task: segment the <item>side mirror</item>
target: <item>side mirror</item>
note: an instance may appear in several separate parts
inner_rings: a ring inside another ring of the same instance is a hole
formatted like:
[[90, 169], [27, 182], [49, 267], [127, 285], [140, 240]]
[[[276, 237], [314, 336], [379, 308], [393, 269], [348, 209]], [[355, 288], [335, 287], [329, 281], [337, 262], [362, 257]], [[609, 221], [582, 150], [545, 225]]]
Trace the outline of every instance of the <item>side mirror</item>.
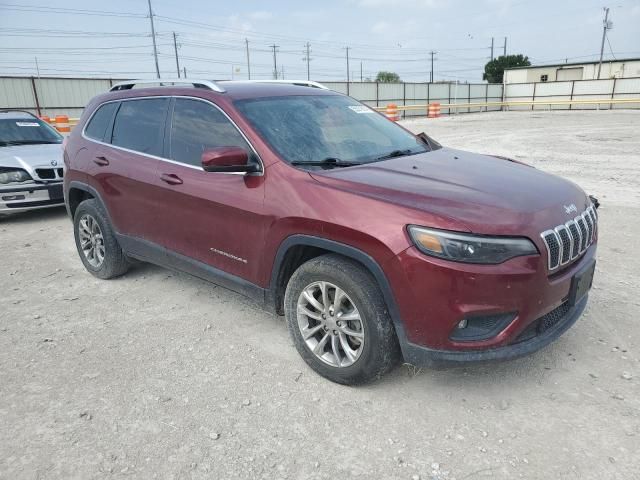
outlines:
[[441, 149], [442, 145], [426, 134], [426, 133], [422, 132], [418, 134], [415, 136], [431, 149], [431, 151]]
[[247, 152], [243, 148], [232, 146], [220, 147], [208, 149], [203, 152], [201, 156], [201, 160], [202, 168], [207, 172], [230, 173], [254, 173], [259, 171], [258, 165], [254, 164], [249, 164], [249, 160]]

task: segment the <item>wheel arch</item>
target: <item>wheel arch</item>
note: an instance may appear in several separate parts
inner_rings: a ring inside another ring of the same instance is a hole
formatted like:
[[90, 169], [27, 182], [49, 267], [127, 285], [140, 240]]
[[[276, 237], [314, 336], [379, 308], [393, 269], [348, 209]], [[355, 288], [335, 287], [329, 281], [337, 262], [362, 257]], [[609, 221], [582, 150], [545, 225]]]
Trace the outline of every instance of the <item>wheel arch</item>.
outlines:
[[108, 211], [105, 204], [97, 190], [91, 186], [85, 183], [77, 181], [71, 181], [65, 197], [65, 203], [69, 216], [73, 219], [76, 209], [81, 202], [88, 199], [95, 199], [100, 204], [107, 216], [109, 222], [113, 225]]
[[[376, 260], [365, 252], [355, 247], [340, 242], [310, 235], [297, 234], [288, 237], [280, 244], [274, 260], [267, 297], [265, 302], [268, 309], [282, 315], [284, 294], [288, 280], [298, 266], [310, 259], [328, 253], [335, 253], [356, 261], [371, 273], [382, 292], [401, 347], [406, 343], [406, 336], [398, 307], [389, 282], [382, 268]], [[290, 262], [292, 256], [301, 255], [296, 261]]]

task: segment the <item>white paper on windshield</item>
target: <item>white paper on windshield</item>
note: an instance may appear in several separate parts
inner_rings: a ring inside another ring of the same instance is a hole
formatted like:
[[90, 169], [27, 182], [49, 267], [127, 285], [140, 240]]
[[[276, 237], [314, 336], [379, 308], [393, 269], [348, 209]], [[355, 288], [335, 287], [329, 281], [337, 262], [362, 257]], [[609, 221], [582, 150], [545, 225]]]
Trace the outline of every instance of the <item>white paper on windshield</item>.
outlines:
[[367, 113], [374, 113], [374, 111], [365, 106], [361, 105], [350, 105], [352, 106], [348, 106], [348, 108], [355, 112], [360, 114]]
[[39, 127], [40, 125], [39, 123], [35, 122], [16, 122], [16, 125], [22, 127]]

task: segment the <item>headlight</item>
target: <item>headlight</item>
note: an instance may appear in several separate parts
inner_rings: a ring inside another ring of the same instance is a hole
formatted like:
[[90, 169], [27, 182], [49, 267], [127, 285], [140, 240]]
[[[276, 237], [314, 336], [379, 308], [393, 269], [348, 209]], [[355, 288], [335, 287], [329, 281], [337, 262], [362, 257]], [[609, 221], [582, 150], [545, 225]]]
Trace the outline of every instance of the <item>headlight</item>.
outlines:
[[22, 182], [27, 181], [33, 179], [25, 170], [19, 169], [0, 169], [0, 184], [5, 184], [17, 182]]
[[499, 264], [511, 258], [519, 256], [537, 254], [537, 248], [529, 239], [508, 237], [490, 237], [446, 231], [414, 226], [409, 226], [408, 230], [412, 239], [419, 250], [428, 255], [453, 261], [483, 264]]

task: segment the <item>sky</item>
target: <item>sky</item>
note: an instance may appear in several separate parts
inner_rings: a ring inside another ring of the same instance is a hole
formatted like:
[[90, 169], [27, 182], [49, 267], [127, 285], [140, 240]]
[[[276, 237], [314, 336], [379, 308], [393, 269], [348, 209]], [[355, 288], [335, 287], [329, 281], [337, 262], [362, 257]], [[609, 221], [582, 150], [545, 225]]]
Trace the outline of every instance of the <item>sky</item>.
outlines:
[[[349, 77], [354, 82], [373, 78], [381, 70], [397, 72], [404, 81], [422, 82], [429, 78], [433, 51], [434, 80], [481, 82], [484, 64], [490, 59], [492, 36], [495, 56], [501, 55], [507, 37], [507, 54], [524, 54], [535, 64], [598, 60], [600, 48], [604, 5], [610, 8], [609, 19], [613, 22], [605, 48], [605, 59], [640, 57], [640, 0], [618, 0], [608, 4], [603, 0], [532, 1], [523, 0], [351, 0], [282, 1], [152, 0], [161, 75], [166, 78], [177, 76], [173, 37], [176, 32], [180, 68], [187, 68], [187, 76], [212, 79], [248, 79], [246, 49], [248, 40], [251, 79], [274, 78], [273, 45], [276, 45], [276, 62], [279, 79], [307, 79], [305, 44], [309, 43], [311, 80], [344, 82], [347, 78], [347, 50], [349, 55]], [[77, 76], [124, 78], [155, 78], [155, 70], [147, 0], [68, 0], [58, 3], [39, 0], [0, 0], [0, 75]]]

